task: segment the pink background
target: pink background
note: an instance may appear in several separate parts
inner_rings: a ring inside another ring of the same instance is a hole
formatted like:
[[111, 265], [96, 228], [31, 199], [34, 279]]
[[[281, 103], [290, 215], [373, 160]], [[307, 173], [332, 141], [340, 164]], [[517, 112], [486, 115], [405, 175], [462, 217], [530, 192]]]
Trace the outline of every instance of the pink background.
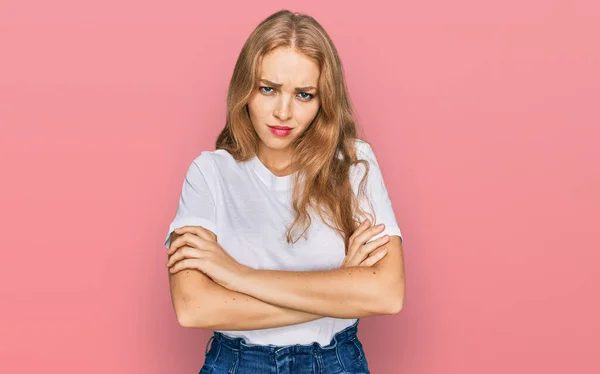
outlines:
[[373, 373], [599, 373], [599, 285], [600, 97], [600, 7], [596, 1], [454, 1], [339, 3], [319, 1], [215, 2], [207, 6], [198, 1], [0, 1], [0, 140], [2, 252], [0, 263], [0, 373], [198, 373], [209, 332], [178, 327], [171, 305], [162, 243], [175, 209], [186, 167], [202, 150], [211, 149], [224, 121], [226, 91], [235, 60], [245, 39], [261, 19], [281, 8], [310, 13], [324, 25], [339, 48], [359, 120], [378, 157], [405, 240], [407, 290], [404, 310], [399, 315], [363, 319], [359, 330]]

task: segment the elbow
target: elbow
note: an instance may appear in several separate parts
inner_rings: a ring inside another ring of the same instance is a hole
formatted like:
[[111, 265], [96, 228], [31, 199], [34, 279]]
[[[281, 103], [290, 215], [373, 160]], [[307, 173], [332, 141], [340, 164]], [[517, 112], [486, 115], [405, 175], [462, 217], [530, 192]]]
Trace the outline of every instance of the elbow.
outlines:
[[214, 305], [209, 294], [212, 281], [208, 278], [198, 271], [188, 270], [169, 276], [172, 306], [175, 313], [178, 324], [183, 327], [190, 328], [198, 328], [205, 329], [207, 323], [212, 323], [212, 321], [217, 315], [213, 309]]
[[175, 312], [178, 324], [182, 327], [187, 328], [198, 328], [202, 327], [198, 323], [199, 317], [198, 319], [193, 309], [189, 307], [184, 307], [176, 308]]
[[190, 328], [196, 327], [196, 319], [192, 310], [191, 303], [187, 300], [182, 300], [179, 302], [174, 304], [174, 309], [176, 317], [178, 323], [181, 327]]
[[397, 297], [392, 297], [388, 300], [386, 314], [392, 315], [397, 314], [399, 314], [402, 309], [403, 305], [403, 297], [399, 297], [395, 296]]
[[194, 319], [190, 317], [189, 313], [186, 313], [182, 311], [177, 311], [179, 312], [176, 312], [177, 321], [180, 326], [186, 328], [191, 328], [195, 327]]
[[374, 305], [378, 305], [376, 309], [370, 309], [369, 316], [383, 315], [390, 315], [399, 314], [402, 309], [403, 305], [403, 298], [397, 296], [389, 293], [385, 293], [379, 297], [378, 302]]
[[403, 307], [404, 297], [404, 283], [399, 284], [395, 281], [392, 285], [384, 288], [388, 291], [383, 294], [382, 300], [382, 314], [389, 315], [399, 314]]
[[176, 311], [177, 321], [180, 326], [186, 328], [213, 329], [215, 328], [215, 324], [211, 322], [212, 320], [207, 316], [199, 310], [201, 308], [194, 308], [193, 311], [190, 307], [180, 311]]
[[181, 302], [174, 305], [175, 312], [178, 324], [182, 327], [187, 328], [193, 328], [208, 329], [212, 327], [209, 323], [211, 319], [207, 316], [205, 312], [207, 308], [204, 308], [200, 305], [198, 305], [190, 300], [181, 300]]

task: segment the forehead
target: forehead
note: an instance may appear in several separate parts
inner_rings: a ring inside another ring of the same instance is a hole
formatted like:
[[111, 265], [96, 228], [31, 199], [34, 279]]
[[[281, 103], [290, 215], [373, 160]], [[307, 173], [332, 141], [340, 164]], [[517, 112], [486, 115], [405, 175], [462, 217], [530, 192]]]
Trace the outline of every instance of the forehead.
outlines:
[[292, 87], [301, 86], [317, 86], [320, 70], [316, 62], [315, 62], [305, 55], [297, 52], [293, 49], [281, 47], [274, 50], [268, 53], [261, 59], [258, 79], [266, 79], [270, 81]]

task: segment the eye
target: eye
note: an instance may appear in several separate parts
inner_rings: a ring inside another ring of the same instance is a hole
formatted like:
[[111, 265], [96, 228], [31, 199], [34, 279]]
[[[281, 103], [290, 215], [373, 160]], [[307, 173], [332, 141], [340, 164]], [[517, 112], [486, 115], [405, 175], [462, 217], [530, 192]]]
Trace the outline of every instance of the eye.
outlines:
[[[311, 100], [314, 96], [314, 95], [308, 93], [302, 92], [299, 93], [299, 94], [303, 100], [307, 101]], [[306, 96], [301, 96], [304, 95]]]
[[264, 93], [268, 94], [272, 92], [273, 88], [271, 87], [266, 86], [263, 86], [259, 87], [259, 90], [263, 92]]

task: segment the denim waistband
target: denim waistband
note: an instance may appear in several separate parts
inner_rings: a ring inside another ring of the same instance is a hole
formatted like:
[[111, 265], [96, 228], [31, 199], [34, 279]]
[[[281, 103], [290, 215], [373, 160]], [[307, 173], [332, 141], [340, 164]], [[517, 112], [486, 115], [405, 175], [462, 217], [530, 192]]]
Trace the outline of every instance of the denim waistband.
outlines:
[[220, 332], [215, 331], [213, 335], [207, 343], [206, 351], [209, 351], [209, 346], [213, 339], [222, 345], [230, 349], [235, 350], [251, 351], [269, 353], [276, 353], [283, 350], [288, 350], [292, 353], [316, 353], [324, 351], [328, 351], [336, 348], [338, 342], [353, 339], [357, 334], [359, 319], [355, 323], [335, 334], [328, 345], [324, 346], [317, 342], [310, 344], [300, 344], [283, 346], [269, 345], [259, 345], [244, 342], [243, 338], [239, 337], [234, 338], [226, 335]]

